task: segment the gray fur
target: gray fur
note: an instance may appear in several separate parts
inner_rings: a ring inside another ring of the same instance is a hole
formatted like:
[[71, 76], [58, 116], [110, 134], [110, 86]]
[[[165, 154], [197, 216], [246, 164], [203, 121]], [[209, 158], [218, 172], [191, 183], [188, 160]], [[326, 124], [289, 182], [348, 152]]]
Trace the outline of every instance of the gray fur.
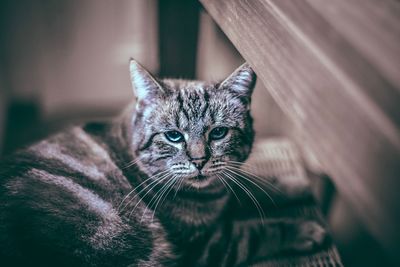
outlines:
[[[0, 257], [4, 266], [121, 266], [209, 266], [218, 261], [220, 266], [230, 266], [249, 262], [251, 253], [231, 253], [233, 221], [229, 216], [230, 200], [229, 185], [221, 180], [224, 169], [232, 162], [242, 162], [246, 160], [251, 150], [254, 134], [250, 112], [251, 95], [256, 77], [249, 65], [244, 64], [225, 80], [220, 83], [166, 79], [158, 80], [132, 59], [130, 64], [131, 80], [136, 99], [118, 118], [108, 122], [75, 126], [21, 151], [0, 165], [0, 239]], [[185, 137], [181, 142], [172, 142], [164, 134], [169, 131], [178, 131]], [[228, 130], [222, 138], [213, 139], [210, 134], [218, 126]], [[211, 252], [217, 248], [223, 252], [215, 254]], [[250, 237], [241, 242], [249, 245]]]

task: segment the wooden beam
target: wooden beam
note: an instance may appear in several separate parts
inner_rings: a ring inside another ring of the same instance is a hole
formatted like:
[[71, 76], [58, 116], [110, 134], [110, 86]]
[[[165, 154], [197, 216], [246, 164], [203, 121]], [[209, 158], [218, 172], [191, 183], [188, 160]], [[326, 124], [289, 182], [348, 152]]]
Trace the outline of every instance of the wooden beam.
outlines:
[[196, 63], [197, 41], [199, 17], [200, 5], [196, 0], [158, 0], [159, 15], [159, 19], [160, 71], [158, 76], [163, 77], [168, 77], [194, 79], [196, 71], [195, 69]]
[[400, 5], [392, 1], [357, 0], [347, 1], [300, 0], [292, 1], [270, 0], [201, 0], [204, 6], [243, 56], [254, 68], [259, 77], [280, 106], [301, 130], [301, 137], [297, 141], [318, 156], [325, 170], [332, 176], [339, 191], [346, 199], [371, 232], [394, 258], [400, 256], [400, 232], [398, 228], [400, 217], [399, 193], [400, 185], [400, 46]]
[[2, 82], [2, 81], [1, 64], [0, 67], [0, 159], [3, 153], [3, 146], [6, 121], [7, 113], [8, 101], [7, 103], [8, 98], [7, 93]]

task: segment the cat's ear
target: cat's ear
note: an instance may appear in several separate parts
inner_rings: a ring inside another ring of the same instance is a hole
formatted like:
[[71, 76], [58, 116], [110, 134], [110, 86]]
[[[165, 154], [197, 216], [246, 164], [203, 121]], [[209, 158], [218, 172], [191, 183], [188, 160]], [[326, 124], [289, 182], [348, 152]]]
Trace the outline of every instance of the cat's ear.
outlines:
[[142, 66], [132, 58], [130, 60], [130, 75], [133, 91], [136, 97], [137, 103], [147, 103], [155, 99], [157, 95], [163, 92], [163, 88], [161, 86], [153, 76]]
[[256, 75], [248, 63], [245, 63], [238, 68], [227, 78], [220, 84], [220, 88], [227, 89], [237, 94], [244, 96], [250, 97], [253, 91], [255, 85], [256, 79]]

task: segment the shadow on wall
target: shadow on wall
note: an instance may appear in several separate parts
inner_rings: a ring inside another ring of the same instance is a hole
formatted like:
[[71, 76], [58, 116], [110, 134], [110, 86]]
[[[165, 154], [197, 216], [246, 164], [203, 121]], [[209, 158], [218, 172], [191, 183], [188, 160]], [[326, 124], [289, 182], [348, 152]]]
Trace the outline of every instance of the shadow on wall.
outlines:
[[[42, 1], [18, 1], [6, 0], [0, 2], [0, 60], [2, 100], [1, 108], [8, 111], [9, 117], [5, 127], [7, 131], [4, 150], [7, 152], [71, 121], [84, 120], [88, 118], [113, 115], [132, 99], [128, 70], [128, 59], [133, 56], [153, 72], [158, 72], [158, 54], [157, 9], [156, 0], [138, 0], [134, 1], [124, 0], [114, 2], [90, 0], [84, 1], [77, 0], [61, 1], [46, 0]], [[1, 115], [3, 121], [6, 116], [3, 111]]]

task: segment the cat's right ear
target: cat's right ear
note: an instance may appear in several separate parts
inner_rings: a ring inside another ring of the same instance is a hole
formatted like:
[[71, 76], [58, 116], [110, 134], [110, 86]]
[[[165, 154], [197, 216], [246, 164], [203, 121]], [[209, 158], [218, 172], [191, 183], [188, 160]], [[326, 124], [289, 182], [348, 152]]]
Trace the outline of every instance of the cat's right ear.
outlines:
[[137, 105], [138, 106], [148, 103], [152, 101], [156, 98], [159, 93], [164, 92], [161, 86], [153, 76], [142, 66], [132, 58], [130, 60], [130, 75], [133, 91], [136, 97]]
[[248, 63], [244, 63], [238, 68], [227, 78], [220, 84], [220, 88], [225, 88], [238, 95], [245, 97], [250, 97], [253, 91], [255, 85], [256, 79], [256, 75], [255, 73]]

